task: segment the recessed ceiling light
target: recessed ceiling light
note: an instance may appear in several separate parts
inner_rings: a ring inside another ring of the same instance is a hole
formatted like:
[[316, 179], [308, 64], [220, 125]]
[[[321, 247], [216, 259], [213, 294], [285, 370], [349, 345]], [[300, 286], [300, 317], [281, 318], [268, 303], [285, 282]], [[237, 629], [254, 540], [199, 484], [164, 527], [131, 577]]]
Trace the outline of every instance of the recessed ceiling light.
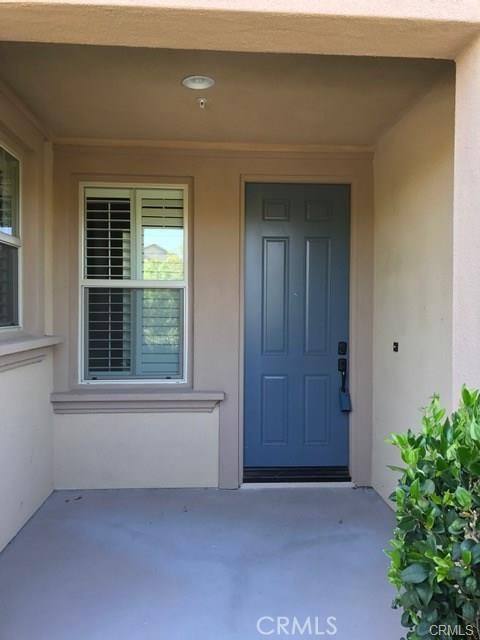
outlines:
[[193, 75], [185, 77], [182, 81], [182, 84], [186, 87], [190, 89], [197, 90], [204, 90], [210, 88], [215, 84], [215, 80], [209, 76], [199, 75]]

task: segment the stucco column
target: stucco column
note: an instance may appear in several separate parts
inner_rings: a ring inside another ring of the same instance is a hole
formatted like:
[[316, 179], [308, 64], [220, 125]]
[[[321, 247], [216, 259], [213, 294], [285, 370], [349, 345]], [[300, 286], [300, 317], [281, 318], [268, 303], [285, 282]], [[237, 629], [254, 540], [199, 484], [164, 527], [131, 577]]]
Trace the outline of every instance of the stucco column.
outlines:
[[455, 133], [453, 233], [453, 345], [452, 398], [454, 405], [458, 398], [460, 387], [463, 383], [480, 388], [480, 36], [457, 57]]

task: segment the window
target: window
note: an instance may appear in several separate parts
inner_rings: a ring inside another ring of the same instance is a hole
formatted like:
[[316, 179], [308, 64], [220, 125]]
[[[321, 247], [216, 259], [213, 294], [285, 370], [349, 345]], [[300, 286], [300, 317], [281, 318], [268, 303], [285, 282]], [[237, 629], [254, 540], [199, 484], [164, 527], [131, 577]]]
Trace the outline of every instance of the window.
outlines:
[[83, 186], [83, 277], [81, 286], [83, 333], [83, 377], [85, 381], [157, 380], [181, 382], [186, 380], [185, 351], [187, 290], [188, 272], [186, 262], [186, 187], [129, 188]]
[[19, 326], [19, 311], [18, 307], [19, 295], [19, 253], [21, 245], [19, 227], [20, 203], [20, 161], [0, 145], [0, 328]]

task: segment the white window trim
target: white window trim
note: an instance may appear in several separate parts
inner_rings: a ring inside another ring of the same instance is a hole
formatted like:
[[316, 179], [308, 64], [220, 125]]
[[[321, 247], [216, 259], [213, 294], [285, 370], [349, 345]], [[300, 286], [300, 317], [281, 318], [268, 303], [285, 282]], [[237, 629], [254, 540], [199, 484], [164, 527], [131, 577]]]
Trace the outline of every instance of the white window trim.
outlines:
[[18, 204], [17, 235], [15, 236], [0, 232], [0, 242], [17, 248], [18, 252], [17, 273], [17, 324], [9, 326], [0, 326], [0, 334], [23, 331], [23, 246], [22, 241], [23, 225], [23, 163], [22, 158], [4, 139], [0, 138], [0, 147], [4, 149], [18, 161], [19, 165]]
[[[77, 360], [78, 364], [78, 380], [80, 385], [107, 385], [111, 386], [128, 385], [140, 385], [185, 386], [189, 385], [190, 377], [189, 363], [190, 335], [190, 276], [189, 201], [189, 185], [184, 183], [103, 182], [102, 181], [83, 181], [79, 183], [79, 238], [80, 242], [78, 272], [79, 276], [78, 295], [78, 307], [79, 315], [78, 322], [79, 332]], [[84, 375], [85, 369], [85, 320], [84, 289], [93, 281], [84, 279], [84, 252], [85, 246], [84, 223], [84, 193], [86, 188], [92, 189], [99, 188], [120, 189], [126, 192], [133, 189], [170, 189], [184, 190], [184, 281], [180, 282], [173, 281], [160, 284], [154, 281], [126, 280], [105, 280], [95, 279], [95, 285], [108, 287], [155, 288], [185, 288], [184, 302], [183, 370], [183, 375], [182, 379], [146, 378], [104, 379], [96, 380], [86, 379]]]

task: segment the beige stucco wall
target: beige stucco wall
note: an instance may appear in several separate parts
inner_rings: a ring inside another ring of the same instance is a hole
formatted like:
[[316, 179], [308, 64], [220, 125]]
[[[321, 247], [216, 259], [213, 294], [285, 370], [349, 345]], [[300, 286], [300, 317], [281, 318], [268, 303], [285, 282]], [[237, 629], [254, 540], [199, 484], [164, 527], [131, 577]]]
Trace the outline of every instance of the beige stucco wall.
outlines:
[[[39, 125], [23, 108], [7, 88], [0, 84], [0, 144], [4, 144], [20, 158], [22, 177], [22, 200], [21, 223], [22, 257], [21, 299], [23, 310], [23, 325], [21, 329], [0, 329], [0, 549], [11, 539], [53, 490], [53, 440], [52, 431], [53, 415], [49, 399], [53, 387], [52, 356], [50, 347], [26, 349], [25, 344], [31, 336], [43, 336], [49, 329], [51, 307], [47, 282], [50, 265], [48, 228], [51, 175], [51, 150]], [[14, 352], [21, 343], [22, 352]]]
[[[452, 349], [452, 229], [453, 185], [454, 79], [449, 78], [438, 85], [406, 113], [379, 141], [374, 160], [375, 204], [374, 369], [373, 383], [374, 401], [373, 452], [372, 478], [374, 487], [386, 498], [391, 491], [396, 480], [386, 464], [398, 464], [397, 451], [383, 440], [392, 432], [419, 427], [421, 410], [434, 392], [438, 392], [447, 406], [451, 405]], [[399, 341], [399, 353], [393, 353], [393, 341]]]
[[55, 488], [60, 489], [137, 488], [178, 487], [216, 487], [218, 483], [218, 408], [211, 413], [184, 414], [136, 414], [56, 415], [54, 431], [55, 471]]
[[453, 257], [454, 262], [453, 269], [453, 371], [452, 390], [453, 396], [457, 401], [461, 385], [465, 384], [476, 388], [480, 387], [480, 334], [479, 330], [480, 300], [478, 293], [478, 283], [480, 279], [480, 218], [479, 214], [480, 190], [480, 128], [478, 124], [480, 108], [480, 38], [457, 59], [456, 89], [455, 162]]
[[[78, 262], [79, 238], [78, 183], [84, 179], [158, 182], [189, 178], [193, 185], [193, 356], [193, 388], [197, 390], [224, 391], [227, 399], [221, 403], [216, 427], [217, 411], [208, 419], [196, 414], [161, 414], [147, 418], [130, 415], [120, 421], [122, 438], [132, 437], [135, 456], [125, 459], [122, 444], [115, 452], [117, 419], [112, 415], [63, 415], [56, 420], [56, 465], [58, 482], [64, 486], [91, 486], [91, 478], [105, 479], [101, 467], [110, 456], [109, 486], [128, 486], [129, 479], [154, 481], [160, 486], [210, 483], [217, 479], [221, 487], [237, 487], [241, 478], [243, 424], [242, 420], [243, 340], [242, 274], [243, 226], [242, 179], [335, 182], [352, 182], [352, 226], [351, 341], [353, 413], [351, 434], [352, 474], [362, 485], [370, 482], [372, 266], [372, 179], [370, 154], [233, 152], [204, 150], [188, 151], [170, 151], [160, 148], [89, 147], [57, 146], [55, 150], [55, 266], [54, 271], [55, 309], [55, 332], [65, 338], [64, 344], [58, 347], [55, 368], [55, 390], [63, 392], [76, 387], [78, 340]], [[186, 443], [182, 465], [167, 479], [158, 464], [170, 449], [175, 453], [178, 448], [177, 429], [194, 442], [201, 438], [202, 446], [195, 448]], [[142, 465], [143, 471], [132, 469], [131, 465]], [[69, 478], [67, 468], [75, 468], [74, 474]], [[138, 425], [142, 438], [138, 438], [134, 427]]]
[[53, 489], [53, 467], [52, 426], [53, 416], [49, 398], [52, 388], [52, 353], [47, 353], [45, 359], [41, 362], [0, 372], [0, 404], [1, 408], [0, 431], [0, 550], [4, 547], [48, 496]]

